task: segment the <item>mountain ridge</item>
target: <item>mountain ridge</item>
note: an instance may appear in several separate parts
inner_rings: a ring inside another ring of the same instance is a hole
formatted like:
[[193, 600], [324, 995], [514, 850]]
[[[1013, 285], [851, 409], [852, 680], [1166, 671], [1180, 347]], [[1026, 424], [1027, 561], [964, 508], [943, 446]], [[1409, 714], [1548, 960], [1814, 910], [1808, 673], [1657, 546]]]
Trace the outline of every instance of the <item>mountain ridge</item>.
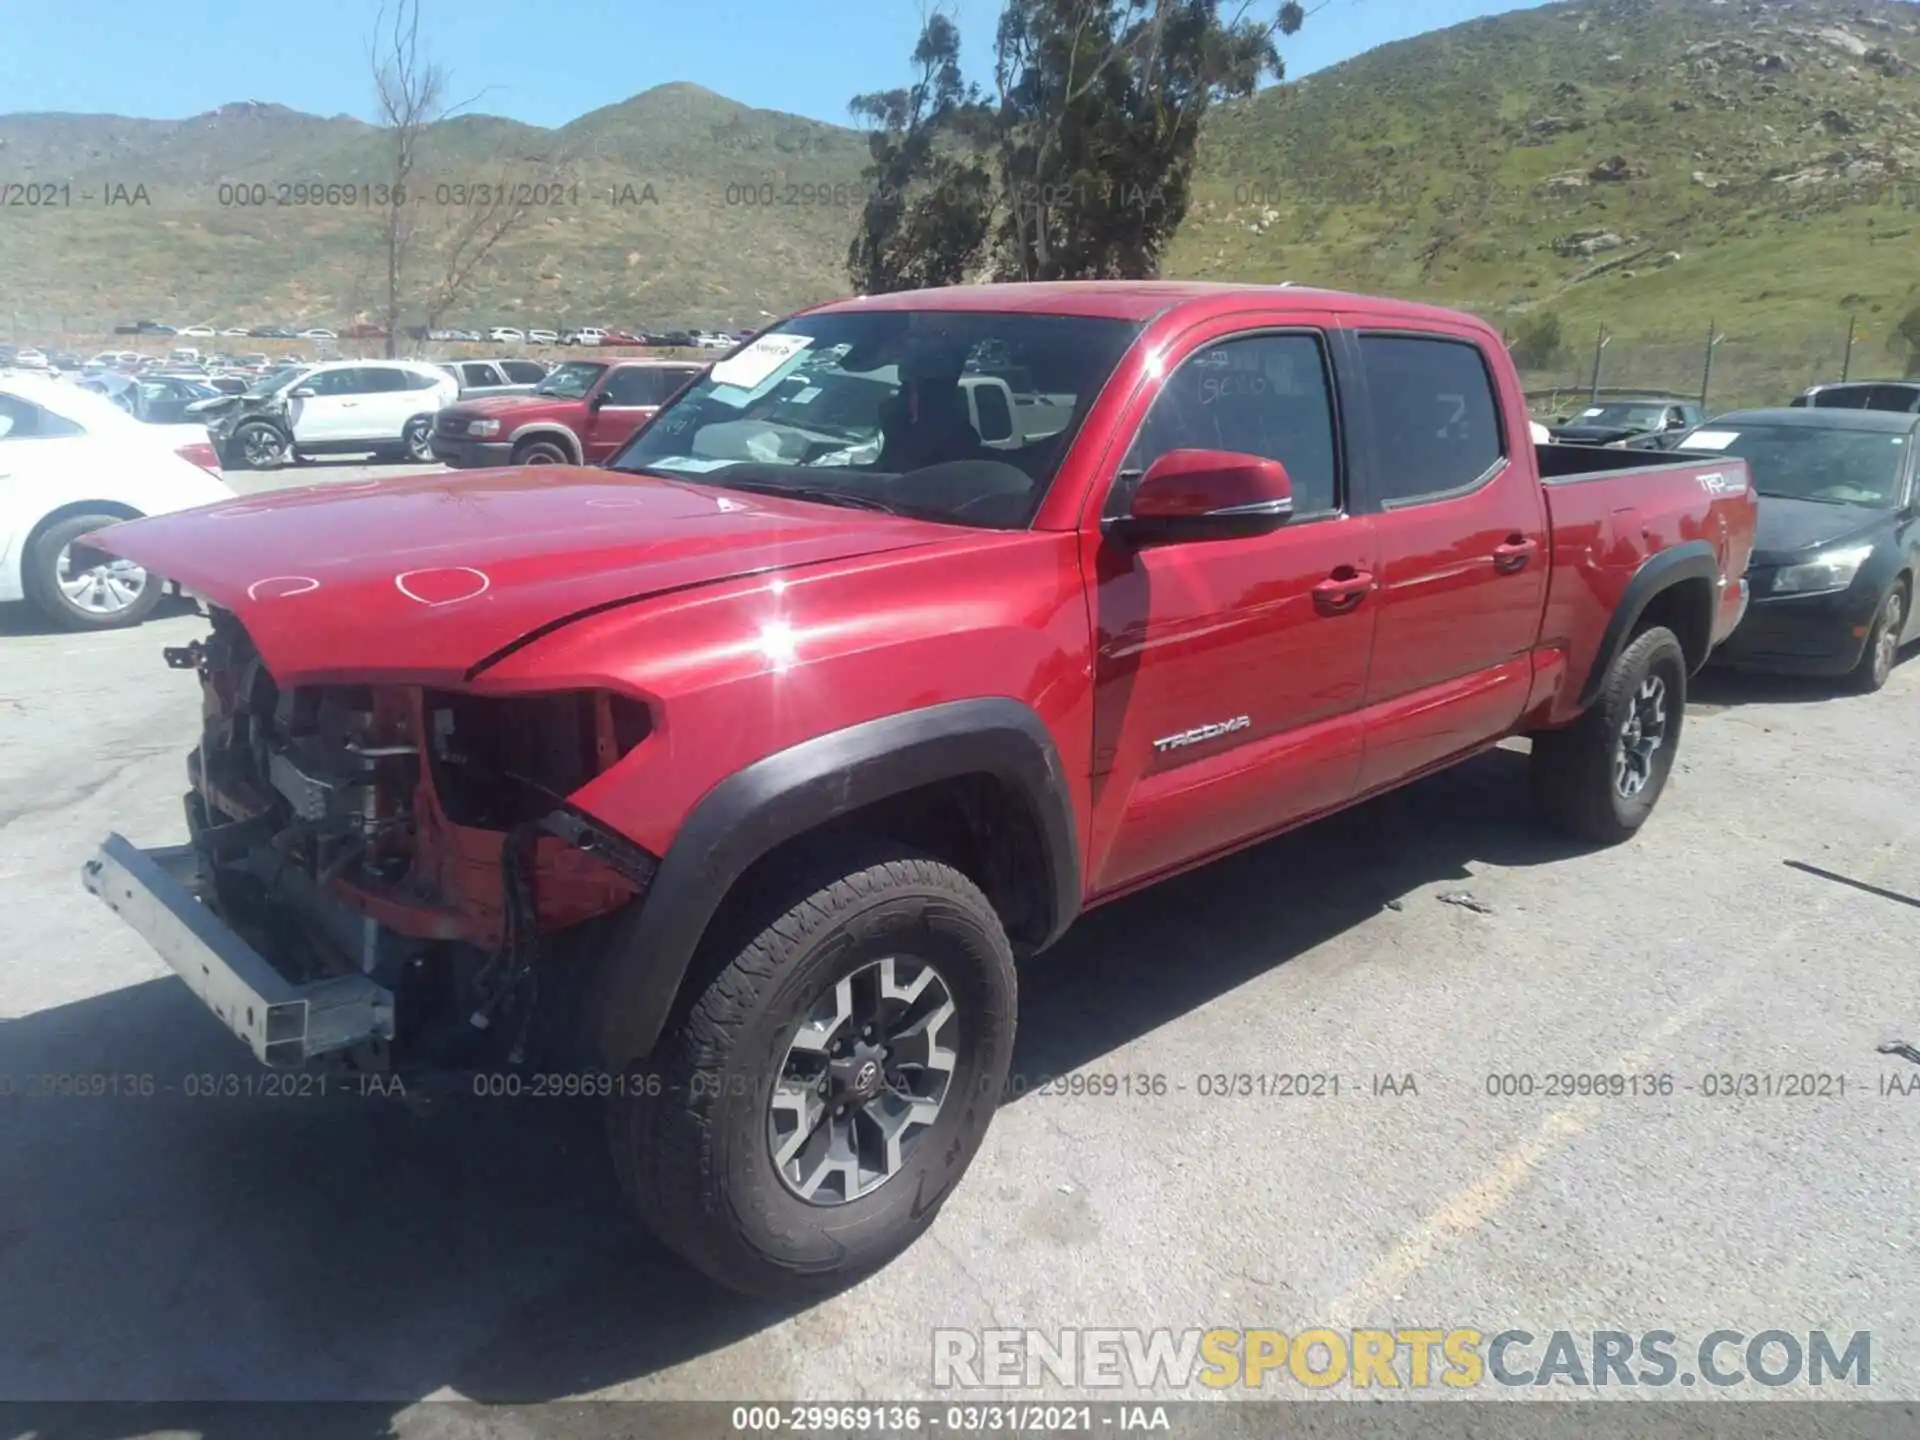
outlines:
[[[1215, 110], [1203, 136], [1191, 210], [1163, 261], [1168, 275], [1258, 281], [1284, 278], [1455, 303], [1514, 326], [1549, 312], [1563, 321], [1574, 351], [1604, 323], [1625, 339], [1698, 348], [1708, 320], [1739, 325], [1739, 344], [1785, 346], [1810, 365], [1855, 311], [1870, 328], [1914, 303], [1913, 224], [1920, 202], [1920, 9], [1911, 0], [1572, 0], [1409, 37]], [[550, 129], [476, 112], [441, 122], [423, 141], [419, 181], [426, 199], [527, 166], [562, 166], [565, 198], [504, 244], [462, 316], [474, 321], [747, 325], [847, 290], [843, 259], [859, 212], [866, 141], [860, 130], [759, 109], [686, 81], [664, 83]], [[0, 183], [147, 183], [148, 209], [0, 209], [0, 273], [19, 277], [5, 312], [86, 327], [141, 313], [328, 321], [369, 311], [381, 271], [377, 216], [352, 205], [254, 209], [230, 203], [234, 186], [378, 183], [385, 163], [377, 127], [249, 99], [178, 121], [42, 113], [0, 116]]]

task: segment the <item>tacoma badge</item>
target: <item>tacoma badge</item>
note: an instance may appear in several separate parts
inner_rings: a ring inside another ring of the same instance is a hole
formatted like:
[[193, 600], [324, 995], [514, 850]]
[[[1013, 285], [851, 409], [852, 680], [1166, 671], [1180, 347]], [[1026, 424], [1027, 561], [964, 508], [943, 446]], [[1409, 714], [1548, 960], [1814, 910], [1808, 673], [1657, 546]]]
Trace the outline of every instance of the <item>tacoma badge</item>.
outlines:
[[1197, 727], [1182, 733], [1156, 740], [1154, 744], [1155, 750], [1164, 753], [1222, 737], [1250, 727], [1250, 717], [1243, 715], [1231, 720]]

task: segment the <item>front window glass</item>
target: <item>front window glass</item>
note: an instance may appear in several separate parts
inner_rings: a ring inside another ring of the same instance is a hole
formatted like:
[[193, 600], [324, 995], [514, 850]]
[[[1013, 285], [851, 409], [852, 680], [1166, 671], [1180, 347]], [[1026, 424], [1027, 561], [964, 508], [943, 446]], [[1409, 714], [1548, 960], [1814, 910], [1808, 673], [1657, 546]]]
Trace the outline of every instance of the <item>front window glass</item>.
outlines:
[[299, 366], [290, 366], [276, 369], [256, 381], [245, 393], [248, 398], [259, 399], [264, 398], [290, 385], [298, 378], [306, 373], [309, 367]]
[[569, 362], [561, 365], [541, 379], [535, 387], [534, 393], [564, 399], [579, 399], [587, 394], [607, 368], [604, 364]]
[[[741, 489], [992, 528], [1019, 528], [1030, 522], [1087, 411], [1140, 329], [1135, 323], [1102, 318], [944, 311], [875, 311], [798, 316], [722, 360], [642, 429], [610, 466]], [[990, 376], [1012, 396], [1013, 430], [1005, 433], [990, 399], [985, 417], [973, 393]], [[1024, 389], [1014, 392], [1007, 376], [1018, 376]]]

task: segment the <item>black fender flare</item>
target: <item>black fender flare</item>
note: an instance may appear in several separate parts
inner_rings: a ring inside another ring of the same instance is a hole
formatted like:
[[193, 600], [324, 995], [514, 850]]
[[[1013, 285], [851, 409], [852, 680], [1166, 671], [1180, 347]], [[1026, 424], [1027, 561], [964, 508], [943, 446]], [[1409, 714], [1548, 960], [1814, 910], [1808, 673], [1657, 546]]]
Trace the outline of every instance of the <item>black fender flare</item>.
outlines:
[[[1634, 574], [1607, 624], [1592, 664], [1579, 692], [1579, 704], [1583, 710], [1592, 705], [1613, 662], [1629, 642], [1647, 608], [1659, 594], [1686, 580], [1705, 579], [1710, 585], [1710, 597], [1718, 596], [1719, 566], [1714, 549], [1705, 539], [1684, 542], [1650, 556]], [[1710, 598], [1706, 634], [1711, 642], [1714, 598]]]
[[1078, 913], [1081, 898], [1079, 845], [1065, 773], [1050, 733], [1032, 708], [1012, 698], [982, 698], [953, 702], [887, 716], [819, 736], [759, 760], [718, 784], [694, 807], [671, 844], [642, 900], [619, 918], [605, 938], [595, 1026], [602, 1060], [619, 1069], [651, 1052], [673, 1010], [697, 946], [727, 895], [751, 864], [789, 840], [877, 801], [943, 780], [984, 773], [1011, 784], [1025, 796], [1038, 823], [1051, 900], [1043, 947], [1064, 932]]
[[533, 421], [514, 431], [508, 438], [509, 446], [517, 445], [525, 438], [550, 438], [561, 441], [571, 452], [575, 464], [584, 464], [584, 446], [578, 435], [569, 427], [557, 421]]

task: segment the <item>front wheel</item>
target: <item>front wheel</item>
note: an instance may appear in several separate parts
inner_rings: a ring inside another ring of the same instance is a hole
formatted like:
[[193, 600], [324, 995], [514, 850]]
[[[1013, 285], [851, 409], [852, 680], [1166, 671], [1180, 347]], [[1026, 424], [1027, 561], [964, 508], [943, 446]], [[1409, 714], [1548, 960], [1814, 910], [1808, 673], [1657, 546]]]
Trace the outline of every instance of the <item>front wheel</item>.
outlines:
[[1897, 657], [1900, 639], [1906, 617], [1906, 594], [1903, 584], [1895, 584], [1882, 601], [1878, 608], [1859, 662], [1849, 676], [1851, 688], [1861, 693], [1874, 693], [1884, 687], [1891, 675]]
[[522, 443], [513, 453], [513, 463], [523, 465], [568, 464], [571, 458], [558, 442], [550, 440], [534, 440]]
[[1532, 776], [1536, 798], [1544, 817], [1559, 828], [1600, 844], [1615, 844], [1632, 836], [1652, 813], [1671, 771], [1681, 732], [1688, 674], [1684, 650], [1671, 630], [1654, 626], [1634, 638], [1613, 661], [1592, 706], [1574, 724], [1562, 730], [1539, 732], [1533, 737]]
[[239, 427], [232, 436], [230, 447], [247, 468], [253, 470], [275, 470], [287, 463], [291, 453], [291, 446], [285, 434], [275, 426], [264, 422], [250, 422]]
[[1015, 1027], [1016, 991], [1011, 948], [995, 911], [971, 880], [940, 860], [876, 843], [823, 855], [802, 878], [773, 895], [703, 962], [703, 987], [646, 1067], [661, 1082], [658, 1096], [615, 1099], [608, 1118], [614, 1161], [631, 1200], [663, 1242], [718, 1283], [743, 1294], [803, 1297], [838, 1289], [896, 1257], [927, 1228], [980, 1146], [1008, 1075]]

